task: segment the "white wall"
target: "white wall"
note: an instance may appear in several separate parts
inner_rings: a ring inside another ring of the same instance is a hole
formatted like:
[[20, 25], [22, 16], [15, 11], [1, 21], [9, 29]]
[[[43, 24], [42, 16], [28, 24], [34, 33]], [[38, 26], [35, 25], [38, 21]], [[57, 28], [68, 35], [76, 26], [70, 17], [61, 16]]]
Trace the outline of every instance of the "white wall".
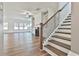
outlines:
[[58, 7], [58, 3], [56, 3], [55, 2], [54, 7], [50, 8], [48, 8], [48, 18], [49, 18], [57, 11], [59, 6]]
[[[55, 2], [53, 6], [50, 8], [49, 6], [46, 10], [45, 8], [45, 11], [48, 11], [48, 15], [47, 15], [46, 19], [42, 19], [43, 21], [41, 22], [45, 23], [49, 18], [53, 16], [53, 15], [58, 9], [58, 2]], [[41, 14], [41, 16], [42, 16], [42, 15]]]
[[72, 51], [74, 51], [74, 52], [79, 54], [79, 3], [75, 2], [73, 3], [72, 4], [72, 36], [71, 43], [72, 41], [71, 46]]
[[34, 19], [35, 27], [39, 27], [39, 26], [41, 22], [41, 12], [40, 12], [36, 14], [34, 14]]
[[[67, 17], [70, 12], [71, 14], [71, 3], [69, 3], [60, 13], [60, 21], [61, 21]], [[59, 5], [59, 9], [60, 9], [68, 2], [62, 2], [64, 3], [60, 2]]]
[[3, 18], [2, 14], [3, 16], [2, 4], [1, 2], [0, 5], [0, 56], [2, 51], [3, 37], [3, 28], [2, 30], [3, 22]]

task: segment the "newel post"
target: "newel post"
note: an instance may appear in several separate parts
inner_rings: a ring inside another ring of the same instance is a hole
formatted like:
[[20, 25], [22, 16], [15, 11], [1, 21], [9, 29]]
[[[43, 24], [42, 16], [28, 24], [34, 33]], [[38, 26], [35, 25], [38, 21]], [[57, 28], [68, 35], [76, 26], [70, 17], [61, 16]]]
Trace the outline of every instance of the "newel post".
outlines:
[[40, 23], [40, 49], [43, 49], [43, 23]]

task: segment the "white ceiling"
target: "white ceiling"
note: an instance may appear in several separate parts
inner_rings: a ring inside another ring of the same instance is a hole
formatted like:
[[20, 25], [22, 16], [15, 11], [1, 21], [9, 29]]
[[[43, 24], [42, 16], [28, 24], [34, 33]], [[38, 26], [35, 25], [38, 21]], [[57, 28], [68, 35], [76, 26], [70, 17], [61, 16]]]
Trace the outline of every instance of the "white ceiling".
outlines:
[[[33, 9], [38, 8], [43, 8], [52, 7], [57, 3], [59, 2], [7, 2], [3, 3], [11, 6], [13, 7], [11, 8], [19, 7], [23, 8], [23, 7], [27, 9], [30, 8], [28, 9], [33, 8], [35, 8]], [[14, 6], [15, 6], [16, 7], [14, 7]]]
[[4, 2], [3, 5], [4, 3], [3, 7], [5, 16], [4, 15], [5, 21], [7, 20], [16, 19], [14, 20], [19, 19], [26, 19], [24, 18], [25, 16], [20, 13], [22, 13], [26, 10], [30, 11], [35, 14], [37, 14], [39, 12], [44, 10], [44, 11], [48, 9], [49, 8], [55, 9], [55, 4], [56, 6], [58, 2]]
[[4, 4], [5, 8], [8, 8], [10, 10], [16, 10], [20, 11], [23, 10], [36, 11], [43, 9], [49, 8], [53, 8], [55, 5], [56, 4], [58, 3], [56, 2], [5, 2]]

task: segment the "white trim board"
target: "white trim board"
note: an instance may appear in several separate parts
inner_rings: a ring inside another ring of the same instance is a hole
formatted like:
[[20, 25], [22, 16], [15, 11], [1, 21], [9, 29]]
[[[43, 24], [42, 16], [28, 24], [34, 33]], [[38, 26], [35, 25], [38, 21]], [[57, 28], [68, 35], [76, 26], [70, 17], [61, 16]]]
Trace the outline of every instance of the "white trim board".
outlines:
[[79, 54], [76, 53], [72, 51], [69, 51], [68, 56], [79, 56]]

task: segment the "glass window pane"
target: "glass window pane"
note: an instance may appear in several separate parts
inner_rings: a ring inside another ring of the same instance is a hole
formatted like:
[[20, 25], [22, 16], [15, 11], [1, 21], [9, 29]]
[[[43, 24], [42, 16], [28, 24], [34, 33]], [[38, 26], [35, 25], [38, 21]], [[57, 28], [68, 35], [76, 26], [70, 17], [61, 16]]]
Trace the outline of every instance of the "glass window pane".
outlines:
[[27, 25], [28, 24], [24, 23], [24, 29], [27, 29]]
[[23, 27], [23, 23], [20, 23], [19, 25], [19, 29], [21, 29], [22, 31]]
[[3, 28], [4, 30], [8, 30], [8, 23], [6, 22], [7, 23], [3, 23]]
[[14, 27], [15, 30], [18, 30], [18, 27]]
[[4, 27], [4, 30], [8, 30], [8, 27]]
[[18, 30], [19, 28], [18, 27], [18, 23], [14, 23], [14, 30]]

